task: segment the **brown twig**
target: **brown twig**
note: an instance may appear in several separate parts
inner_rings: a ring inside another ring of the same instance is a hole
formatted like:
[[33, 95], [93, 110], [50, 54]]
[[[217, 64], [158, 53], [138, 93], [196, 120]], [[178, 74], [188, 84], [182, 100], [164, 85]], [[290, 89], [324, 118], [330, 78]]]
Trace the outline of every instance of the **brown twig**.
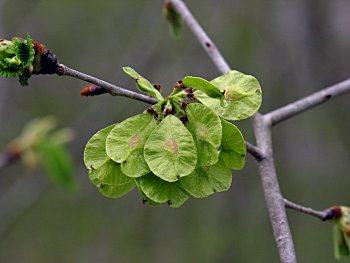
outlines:
[[277, 109], [265, 115], [270, 125], [275, 125], [280, 122], [297, 115], [325, 102], [349, 92], [350, 92], [350, 79], [340, 82], [322, 90], [314, 93], [308, 96], [287, 105]]
[[211, 59], [221, 73], [225, 73], [231, 70], [230, 66], [228, 64], [214, 43], [209, 37], [197, 21], [182, 0], [169, 0], [170, 3], [179, 14], [180, 14], [184, 21], [195, 36], [199, 42], [208, 54]]
[[111, 95], [116, 96], [122, 96], [147, 103], [152, 104], [156, 104], [157, 100], [153, 98], [146, 95], [128, 90], [94, 77], [70, 68], [60, 63], [59, 68], [59, 74], [83, 80], [101, 87], [107, 90]]
[[305, 207], [290, 201], [284, 198], [284, 202], [287, 209], [288, 208], [302, 213], [314, 216], [318, 218], [323, 221], [329, 220], [332, 219], [331, 213], [332, 209], [330, 208], [323, 211], [318, 211], [308, 207]]

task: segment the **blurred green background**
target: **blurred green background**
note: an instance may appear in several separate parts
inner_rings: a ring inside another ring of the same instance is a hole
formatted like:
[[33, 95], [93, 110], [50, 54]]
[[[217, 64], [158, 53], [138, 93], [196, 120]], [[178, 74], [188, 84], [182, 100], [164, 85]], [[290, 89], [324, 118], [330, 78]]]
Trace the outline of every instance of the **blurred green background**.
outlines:
[[[2, 171], [0, 178], [0, 262], [53, 262], [124, 262], [169, 262], [245, 262], [279, 262], [265, 205], [259, 177], [254, 160], [249, 155], [245, 170], [233, 173], [233, 184], [230, 190], [205, 199], [192, 199], [179, 209], [144, 206], [136, 190], [117, 200], [103, 198], [89, 181], [82, 159], [85, 143], [97, 130], [145, 110], [146, 104], [125, 98], [105, 95], [86, 98], [80, 97], [79, 92], [86, 83], [68, 77], [50, 76], [32, 76], [29, 87], [22, 88], [16, 79], [0, 79], [0, 147], [17, 136], [24, 124], [31, 119], [51, 114], [58, 118], [62, 127], [69, 126], [75, 130], [76, 138], [68, 147], [75, 160], [75, 176], [80, 185], [78, 193], [71, 194], [51, 185], [42, 172], [27, 172], [20, 163]], [[0, 0], [0, 38], [10, 38], [30, 33], [33, 39], [46, 44], [57, 56], [62, 63], [129, 89], [136, 90], [134, 82], [122, 73], [121, 66], [131, 66], [153, 82], [161, 83], [166, 94], [176, 81], [189, 74], [211, 79], [220, 74], [186, 27], [179, 42], [173, 41], [163, 17], [161, 0], [100, 1], [90, 0], [60, 1], [38, 0]], [[258, 77], [263, 88], [264, 101], [261, 111], [266, 112], [344, 79], [350, 77], [350, 1], [346, 0], [290, 0], [286, 1], [230, 0], [190, 0], [186, 2], [233, 68]], [[273, 133], [276, 167], [284, 196], [296, 202], [322, 210], [334, 204], [349, 204], [350, 139], [349, 94], [281, 124], [274, 128]], [[331, 232], [331, 224], [288, 210], [289, 219], [299, 262], [334, 262]], [[236, 123], [249, 141], [254, 142], [250, 120]]]

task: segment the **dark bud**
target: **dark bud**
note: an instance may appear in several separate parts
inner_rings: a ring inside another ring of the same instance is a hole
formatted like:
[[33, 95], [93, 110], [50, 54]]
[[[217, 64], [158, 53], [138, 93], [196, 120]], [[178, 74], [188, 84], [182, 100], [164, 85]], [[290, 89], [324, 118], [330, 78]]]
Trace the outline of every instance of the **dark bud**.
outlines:
[[194, 94], [192, 93], [188, 93], [187, 97], [192, 100], [195, 98]]
[[44, 45], [40, 43], [33, 41], [33, 44], [35, 52], [35, 57], [33, 63], [34, 69], [32, 73], [33, 74], [56, 74], [58, 70], [59, 66], [59, 63], [55, 55]]
[[173, 204], [172, 203], [171, 200], [168, 200], [167, 203], [169, 206]]
[[59, 64], [57, 59], [55, 55], [49, 50], [48, 50], [42, 54], [40, 59], [42, 68], [39, 74], [56, 74]]
[[177, 81], [175, 87], [177, 88], [184, 89], [183, 83], [182, 80], [178, 80], [180, 81]]
[[185, 117], [181, 117], [180, 119], [183, 124], [187, 124], [188, 123], [188, 119], [187, 116], [183, 116]]
[[80, 91], [80, 95], [83, 96], [94, 96], [107, 93], [109, 92], [105, 89], [99, 86], [93, 85], [91, 85], [84, 88]]
[[4, 155], [6, 156], [4, 156], [6, 160], [6, 164], [10, 164], [19, 160], [21, 155], [21, 152], [17, 149], [13, 147], [11, 147], [6, 149]]
[[195, 90], [192, 88], [190, 87], [185, 90], [185, 91], [188, 95], [186, 96], [190, 99], [194, 99], [195, 98], [194, 93]]
[[153, 84], [153, 87], [159, 91], [161, 90], [161, 85], [159, 84]]
[[172, 108], [167, 108], [164, 113], [164, 117], [168, 116], [170, 114], [174, 114], [174, 112]]
[[148, 108], [147, 111], [148, 113], [153, 115], [156, 111], [151, 107], [152, 108]]
[[188, 104], [189, 103], [183, 102], [181, 103], [181, 107], [184, 111], [185, 110]]
[[326, 216], [322, 218], [322, 221], [333, 220], [341, 217], [342, 216], [342, 212], [340, 207], [338, 206], [334, 206], [330, 208], [325, 211], [326, 212]]
[[156, 109], [155, 111], [152, 107], [147, 109], [147, 113], [152, 114], [157, 121], [158, 118], [158, 113], [156, 111]]

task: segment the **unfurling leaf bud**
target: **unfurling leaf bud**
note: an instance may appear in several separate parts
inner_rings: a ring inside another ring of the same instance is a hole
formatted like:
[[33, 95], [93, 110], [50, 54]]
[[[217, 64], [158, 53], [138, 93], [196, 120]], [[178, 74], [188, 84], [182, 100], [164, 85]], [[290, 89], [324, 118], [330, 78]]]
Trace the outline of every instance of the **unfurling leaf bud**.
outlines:
[[55, 74], [59, 65], [56, 56], [45, 46], [32, 40], [28, 32], [26, 35], [26, 39], [16, 37], [11, 40], [0, 39], [0, 75], [6, 77], [18, 77], [22, 86], [28, 85], [28, 81], [32, 74]]

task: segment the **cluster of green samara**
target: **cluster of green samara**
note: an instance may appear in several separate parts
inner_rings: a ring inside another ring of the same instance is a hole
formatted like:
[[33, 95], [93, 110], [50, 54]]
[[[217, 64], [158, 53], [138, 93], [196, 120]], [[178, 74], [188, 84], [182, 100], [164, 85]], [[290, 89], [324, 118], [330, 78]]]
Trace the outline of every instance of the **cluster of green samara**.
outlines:
[[129, 118], [120, 123], [114, 124], [99, 131], [87, 143], [84, 155], [84, 160], [89, 172], [89, 177], [103, 195], [114, 198], [124, 195], [136, 186], [145, 202], [155, 205], [165, 203], [173, 207], [179, 207], [191, 196], [198, 198], [206, 197], [214, 193], [228, 190], [231, 184], [232, 178], [231, 169], [242, 169], [245, 163], [246, 149], [244, 140], [238, 128], [226, 120], [239, 120], [250, 117], [257, 111], [261, 103], [261, 87], [255, 78], [236, 71], [231, 71], [209, 82], [201, 78], [195, 77], [186, 77], [176, 85], [173, 91], [168, 97], [164, 98], [157, 87], [141, 76], [131, 68], [125, 67], [124, 71], [134, 79], [138, 88], [142, 91], [157, 99], [158, 103], [154, 105], [143, 113]]

